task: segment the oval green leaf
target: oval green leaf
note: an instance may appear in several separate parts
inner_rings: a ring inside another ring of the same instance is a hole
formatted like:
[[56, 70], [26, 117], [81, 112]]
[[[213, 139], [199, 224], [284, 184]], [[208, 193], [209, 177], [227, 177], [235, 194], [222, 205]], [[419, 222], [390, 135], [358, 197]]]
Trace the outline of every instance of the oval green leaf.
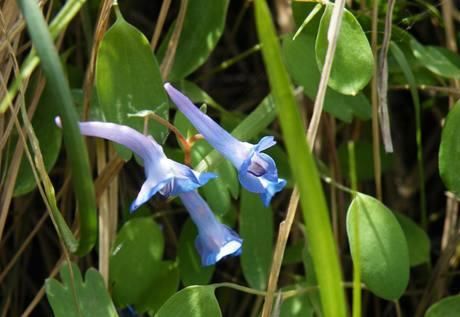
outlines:
[[430, 240], [426, 232], [410, 218], [400, 213], [395, 213], [395, 215], [400, 224], [406, 238], [409, 251], [409, 258], [411, 266], [416, 266], [425, 263], [429, 262], [430, 258]]
[[404, 292], [407, 286], [409, 278], [409, 253], [405, 236], [396, 218], [391, 211], [378, 200], [370, 196], [358, 193], [350, 205], [347, 216], [347, 231], [352, 257], [356, 258], [358, 250], [355, 250], [356, 238], [353, 228], [354, 221], [359, 221], [359, 237], [358, 242], [362, 276], [362, 280], [373, 293], [382, 298], [390, 300], [398, 299]]
[[137, 299], [137, 303], [135, 303], [137, 312], [141, 313], [142, 312], [148, 311], [149, 315], [153, 315], [154, 312], [158, 311], [161, 306], [176, 292], [179, 286], [179, 270], [176, 262], [168, 261], [161, 261], [157, 267], [155, 276], [152, 276], [150, 282], [150, 288], [148, 292], [145, 292], [143, 297]]
[[[314, 100], [316, 96], [320, 79], [320, 75], [315, 60], [314, 33], [307, 29], [294, 40], [287, 36], [283, 41], [282, 53], [289, 73], [295, 83], [303, 87], [305, 95]], [[369, 101], [365, 95], [361, 92], [354, 96], [344, 95], [330, 88], [327, 88], [324, 104], [324, 110], [335, 117], [346, 122], [351, 122], [354, 116], [366, 120], [371, 118], [371, 106]]]
[[412, 38], [410, 42], [411, 49], [413, 54], [417, 59], [423, 67], [440, 76], [453, 79], [460, 79], [459, 56], [452, 52], [446, 50], [440, 47], [430, 46], [425, 46], [421, 45], [418, 41]]
[[[104, 36], [99, 49], [96, 65], [96, 85], [98, 98], [105, 120], [129, 126], [139, 131], [143, 131], [144, 119], [128, 117], [128, 114], [133, 114], [145, 110], [153, 111], [157, 114], [166, 119], [168, 118], [168, 100], [162, 85], [162, 80], [157, 62], [151, 51], [148, 41], [142, 33], [125, 21], [122, 17], [118, 17], [115, 23]], [[158, 142], [162, 143], [167, 135], [167, 128], [151, 121], [149, 125], [149, 132]], [[117, 145], [117, 152], [126, 160], [131, 157], [131, 152], [127, 149]]]
[[460, 295], [456, 295], [458, 296], [453, 296], [447, 297], [432, 305], [427, 311], [424, 317], [458, 317], [460, 310]]
[[164, 248], [164, 239], [160, 227], [149, 217], [140, 217], [131, 219], [125, 223], [119, 232], [115, 241], [110, 259], [110, 283], [114, 300], [118, 306], [124, 306], [130, 304], [139, 305], [144, 304], [143, 301], [152, 290], [153, 284], [161, 272], [167, 274], [168, 270], [161, 261]]
[[251, 193], [245, 190], [241, 190], [240, 229], [240, 234], [243, 240], [243, 251], [241, 257], [241, 266], [246, 280], [251, 287], [256, 289], [265, 290], [267, 286], [268, 277], [273, 253], [273, 239], [274, 235], [273, 214], [271, 208], [264, 207], [260, 198], [257, 194]]
[[[177, 48], [173, 66], [168, 77], [168, 81], [174, 81], [185, 78], [205, 62], [216, 45], [222, 34], [224, 27], [229, 0], [195, 0], [189, 2], [186, 13], [182, 30]], [[171, 36], [167, 36], [160, 46], [158, 57], [162, 61]], [[170, 29], [168, 34], [172, 34], [172, 29]], [[172, 28], [176, 27], [174, 22]]]
[[[352, 13], [345, 9], [343, 17], [330, 77], [328, 85], [332, 88], [343, 94], [350, 95], [355, 95], [367, 85], [372, 76], [374, 62], [371, 48], [362, 28]], [[328, 46], [328, 42], [327, 35], [333, 9], [333, 4], [328, 4], [321, 19], [318, 34], [316, 40], [316, 60], [320, 69], [322, 69]]]
[[460, 102], [457, 102], [453, 108], [450, 111], [447, 117], [442, 133], [439, 155], [439, 167], [440, 175], [447, 188], [458, 196], [460, 193], [460, 162], [459, 158], [460, 152], [460, 138], [458, 137], [460, 130]]
[[170, 298], [161, 308], [155, 316], [156, 317], [176, 317], [180, 316], [195, 317], [218, 317], [222, 316], [220, 308], [215, 296], [214, 293], [215, 288], [212, 286], [190, 286], [180, 291]]

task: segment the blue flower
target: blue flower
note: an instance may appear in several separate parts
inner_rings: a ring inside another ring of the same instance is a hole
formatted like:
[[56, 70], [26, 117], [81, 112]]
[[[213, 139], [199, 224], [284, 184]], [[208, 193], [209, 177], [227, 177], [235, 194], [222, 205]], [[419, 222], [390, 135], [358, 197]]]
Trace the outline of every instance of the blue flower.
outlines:
[[241, 254], [243, 240], [231, 229], [227, 226], [219, 222], [207, 204], [197, 191], [190, 191], [179, 195], [179, 196], [198, 229], [198, 235], [195, 241], [195, 245], [201, 258], [201, 262], [203, 266], [209, 266], [214, 264], [223, 258], [231, 255], [236, 256]]
[[203, 137], [219, 152], [233, 164], [238, 171], [240, 183], [249, 191], [259, 194], [265, 206], [269, 204], [274, 194], [282, 190], [286, 184], [286, 180], [278, 178], [277, 168], [273, 159], [268, 155], [261, 152], [277, 143], [272, 136], [264, 137], [256, 145], [249, 143], [240, 141], [227, 132], [208, 116], [202, 112], [184, 95], [167, 82], [164, 87], [169, 96], [176, 105], [179, 110], [185, 115]]
[[[212, 173], [199, 173], [182, 164], [176, 162], [167, 158], [161, 146], [150, 136], [146, 136], [127, 126], [104, 122], [93, 121], [79, 123], [80, 131], [83, 135], [103, 138], [125, 146], [134, 152], [143, 160], [146, 179], [139, 192], [137, 197], [131, 205], [130, 210], [132, 212], [158, 192], [165, 197], [178, 195], [185, 192], [192, 191], [205, 184], [211, 179], [217, 176]], [[56, 117], [55, 121], [58, 126], [62, 127], [60, 118]]]

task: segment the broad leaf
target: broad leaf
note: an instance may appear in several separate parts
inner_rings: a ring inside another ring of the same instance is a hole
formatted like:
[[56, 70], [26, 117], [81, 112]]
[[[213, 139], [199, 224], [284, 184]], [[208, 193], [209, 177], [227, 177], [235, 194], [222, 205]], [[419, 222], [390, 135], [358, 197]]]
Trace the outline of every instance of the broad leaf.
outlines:
[[273, 216], [271, 208], [264, 207], [262, 202], [258, 195], [242, 189], [241, 196], [240, 223], [240, 235], [244, 241], [243, 246], [243, 251], [241, 257], [241, 266], [246, 280], [251, 287], [263, 290], [267, 287], [268, 278], [273, 252], [273, 241], [274, 233]]
[[[320, 78], [320, 73], [315, 61], [315, 49], [314, 45], [315, 35], [310, 29], [305, 31], [294, 40], [289, 37], [284, 38], [283, 43], [283, 55], [287, 68], [295, 83], [303, 87], [305, 93], [311, 100], [315, 99], [319, 84]], [[354, 116], [363, 119], [367, 119], [371, 118], [371, 106], [366, 96], [361, 92], [354, 96], [344, 95], [328, 87], [326, 94], [324, 105], [324, 110], [340, 120], [350, 123]]]
[[126, 222], [120, 230], [115, 241], [110, 259], [110, 283], [114, 300], [118, 306], [134, 305], [144, 307], [149, 305], [144, 301], [156, 286], [155, 282], [171, 271], [170, 267], [161, 261], [164, 247], [164, 239], [160, 227], [153, 221], [151, 217], [141, 217], [139, 218], [134, 218]]
[[[162, 85], [162, 80], [155, 57], [152, 53], [148, 41], [143, 34], [119, 16], [114, 24], [105, 35], [101, 43], [96, 64], [96, 85], [99, 102], [105, 120], [129, 126], [139, 131], [143, 131], [144, 119], [128, 117], [128, 114], [133, 114], [145, 110], [150, 110], [165, 118], [168, 118], [168, 100]], [[149, 132], [158, 142], [162, 143], [167, 134], [166, 128], [154, 122], [149, 122]], [[126, 160], [131, 157], [130, 151], [117, 145], [117, 151]]]
[[448, 189], [458, 195], [460, 195], [460, 138], [458, 137], [460, 130], [460, 102], [457, 102], [453, 108], [450, 111], [447, 117], [442, 133], [439, 155], [439, 169], [441, 178]]
[[[345, 9], [343, 16], [340, 33], [339, 35], [330, 77], [328, 84], [330, 87], [344, 94], [351, 95], [355, 95], [367, 85], [372, 76], [374, 62], [371, 48], [369, 43], [362, 28], [352, 13]], [[319, 29], [316, 40], [316, 60], [320, 69], [324, 68], [323, 67], [328, 45], [328, 30], [333, 9], [333, 4], [327, 4], [323, 15], [321, 19]]]
[[91, 317], [98, 316], [117, 317], [118, 315], [104, 284], [102, 277], [96, 269], [90, 268], [85, 275], [85, 280], [83, 280], [78, 266], [73, 262], [70, 271], [67, 262], [61, 268], [60, 273], [62, 281], [61, 283], [54, 279], [47, 279], [45, 283], [46, 294], [51, 306], [55, 317]]
[[400, 213], [394, 213], [401, 226], [403, 231], [406, 238], [409, 251], [409, 258], [411, 266], [415, 266], [424, 263], [429, 262], [430, 258], [430, 240], [426, 232], [410, 218]]
[[[174, 81], [185, 78], [205, 62], [219, 40], [224, 28], [228, 4], [229, 0], [195, 0], [189, 1], [182, 30], [177, 48], [173, 66], [167, 80]], [[171, 36], [167, 36], [165, 40], [161, 45], [159, 52], [159, 60], [163, 59], [168, 44]], [[171, 28], [168, 33], [171, 34], [172, 30]], [[175, 24], [171, 26], [174, 28]]]
[[432, 305], [427, 311], [424, 317], [458, 317], [460, 310], [460, 295], [456, 295], [458, 296], [453, 296], [447, 297]]
[[[347, 230], [352, 256], [355, 260], [358, 250], [354, 249], [358, 238], [360, 265], [361, 263], [362, 280], [373, 293], [382, 298], [390, 300], [398, 299], [404, 292], [407, 286], [409, 278], [409, 252], [405, 236], [396, 218], [390, 210], [379, 201], [373, 197], [358, 193], [350, 205], [347, 216]], [[359, 238], [355, 236], [354, 225], [354, 221], [358, 221], [359, 227]]]
[[158, 317], [176, 317], [180, 316], [195, 317], [218, 317], [222, 316], [219, 305], [215, 297], [214, 292], [215, 290], [213, 286], [190, 286], [180, 291], [170, 298], [161, 308], [155, 316]]
[[439, 47], [431, 46], [424, 46], [420, 44], [417, 40], [411, 39], [410, 43], [414, 56], [418, 59], [421, 64], [432, 72], [443, 77], [454, 79], [460, 79], [460, 67], [458, 62], [460, 57], [454, 53], [443, 49]]

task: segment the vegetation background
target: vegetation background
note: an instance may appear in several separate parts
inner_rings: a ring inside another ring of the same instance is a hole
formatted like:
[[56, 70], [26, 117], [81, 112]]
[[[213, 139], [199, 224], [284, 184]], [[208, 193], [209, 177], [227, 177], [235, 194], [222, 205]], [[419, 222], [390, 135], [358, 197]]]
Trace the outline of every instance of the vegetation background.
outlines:
[[[460, 95], [459, 3], [453, 0], [433, 1], [340, 1], [237, 0], [125, 1], [71, 0], [65, 1], [1, 0], [0, 11], [0, 316], [429, 316], [459, 316], [460, 225], [457, 196], [460, 192], [460, 106], [455, 105]], [[203, 140], [195, 142], [191, 150], [181, 146], [176, 134], [152, 119], [147, 132], [163, 143], [167, 155], [181, 162], [190, 153], [194, 169], [214, 171], [221, 176], [199, 190], [219, 218], [239, 232], [244, 240], [242, 257], [226, 258], [214, 267], [201, 268], [193, 243], [197, 232], [179, 201], [154, 198], [132, 215], [128, 210], [144, 179], [143, 169], [130, 152], [105, 141], [80, 137], [76, 129], [60, 130], [53, 122], [58, 113], [67, 122], [108, 119], [143, 131], [145, 120], [127, 116], [147, 109], [170, 122], [189, 139], [197, 132], [167, 99], [161, 83], [170, 80], [229, 131], [242, 140], [255, 142], [265, 135], [275, 135], [278, 145], [268, 151], [277, 163], [280, 176], [288, 180], [288, 187], [276, 196], [268, 208], [239, 185], [236, 171]]]

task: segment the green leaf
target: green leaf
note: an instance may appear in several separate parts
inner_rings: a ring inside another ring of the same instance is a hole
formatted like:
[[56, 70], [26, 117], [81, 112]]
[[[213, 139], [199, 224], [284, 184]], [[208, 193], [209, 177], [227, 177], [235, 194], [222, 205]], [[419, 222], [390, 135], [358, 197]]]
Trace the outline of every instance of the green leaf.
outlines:
[[243, 251], [241, 257], [241, 266], [246, 280], [251, 287], [256, 289], [265, 290], [267, 286], [268, 278], [273, 252], [273, 243], [274, 233], [273, 214], [270, 207], [266, 208], [261, 201], [257, 194], [251, 193], [243, 189], [241, 195], [240, 220], [240, 234], [243, 240]]
[[460, 295], [455, 296], [451, 296], [444, 298], [438, 302], [432, 305], [426, 312], [425, 317], [457, 317], [459, 313], [460, 309]]
[[149, 217], [143, 217], [141, 218], [133, 218], [125, 223], [118, 233], [115, 241], [110, 259], [110, 283], [114, 300], [118, 306], [124, 306], [130, 304], [147, 306], [144, 300], [154, 288], [156, 280], [169, 272], [168, 267], [161, 262], [164, 246], [164, 239], [160, 227]]
[[305, 134], [298, 105], [294, 96], [292, 86], [286, 69], [282, 60], [280, 46], [267, 3], [263, 0], [255, 0], [254, 3], [257, 31], [262, 47], [262, 54], [266, 69], [274, 102], [275, 102], [289, 159], [292, 174], [298, 186], [305, 227], [315, 267], [321, 268], [317, 272], [321, 299], [325, 317], [346, 317], [345, 296], [342, 284], [342, 276], [335, 242], [333, 236], [327, 204], [313, 156], [305, 139]]
[[[143, 131], [144, 119], [129, 117], [127, 115], [146, 110], [153, 111], [160, 116], [167, 119], [169, 102], [162, 85], [162, 80], [157, 62], [151, 51], [148, 41], [143, 34], [119, 16], [113, 26], [108, 30], [103, 39], [100, 46], [96, 63], [96, 84], [99, 103], [105, 119], [108, 121], [129, 126], [139, 131]], [[167, 129], [156, 122], [149, 121], [149, 133], [161, 144], [167, 135]], [[118, 152], [126, 161], [131, 157], [131, 151], [119, 145], [115, 145]]]
[[[229, 0], [194, 0], [189, 1], [182, 30], [177, 48], [173, 66], [167, 80], [174, 81], [185, 78], [205, 62], [216, 45], [222, 34], [225, 24], [226, 16]], [[158, 57], [162, 61], [171, 36], [167, 36], [160, 46]], [[174, 28], [175, 24], [170, 27]], [[169, 32], [171, 35], [172, 28]]]
[[176, 262], [168, 261], [161, 261], [157, 267], [156, 265], [157, 270], [155, 276], [152, 276], [150, 282], [150, 288], [148, 292], [144, 293], [144, 297], [137, 299], [136, 310], [140, 312], [148, 311], [150, 315], [159, 310], [159, 309], [177, 290], [179, 286], [179, 270]]
[[190, 286], [180, 291], [170, 298], [161, 308], [155, 316], [158, 317], [176, 317], [180, 316], [195, 317], [218, 317], [222, 316], [219, 305], [215, 297], [214, 292], [215, 288], [212, 286]]
[[[352, 257], [355, 258], [359, 252], [362, 275], [362, 280], [373, 293], [382, 298], [390, 300], [398, 299], [404, 292], [407, 286], [409, 278], [409, 252], [405, 236], [396, 218], [391, 211], [378, 200], [370, 196], [359, 193], [357, 193], [348, 210], [347, 219], [347, 231]], [[353, 228], [354, 221], [359, 221], [359, 238], [356, 237]], [[359, 239], [359, 250], [354, 250], [355, 240]]]
[[[227, 213], [231, 206], [231, 200], [230, 193], [228, 189], [230, 187], [237, 181], [237, 177], [236, 172], [232, 174], [228, 174], [233, 178], [229, 179], [222, 178], [221, 170], [226, 168], [220, 166], [231, 164], [225, 160], [223, 160], [210, 171], [220, 176], [211, 180], [206, 184], [200, 188], [200, 192], [202, 192], [207, 202], [216, 215], [221, 216]], [[197, 163], [212, 151], [212, 147], [208, 144], [204, 142], [197, 142], [192, 149], [192, 158], [193, 163]], [[230, 168], [234, 169], [232, 165]]]
[[[421, 45], [418, 41], [412, 38], [410, 42], [411, 47], [413, 55], [419, 60], [421, 64], [432, 72], [440, 76], [453, 79], [460, 79], [460, 68], [458, 65], [458, 55], [453, 53], [447, 52], [438, 47], [430, 46], [425, 46]], [[453, 62], [457, 59], [457, 63]]]
[[200, 257], [195, 247], [195, 240], [197, 236], [197, 231], [196, 227], [192, 221], [188, 218], [183, 227], [179, 239], [178, 253], [180, 277], [182, 282], [185, 286], [209, 283], [214, 272], [214, 266], [202, 267]]
[[[50, 86], [46, 85], [41, 97], [32, 121], [33, 128], [39, 142], [44, 162], [47, 172], [51, 170], [57, 159], [61, 148], [62, 140], [62, 135], [61, 131], [54, 123], [54, 119], [58, 114], [58, 107], [60, 104], [60, 100], [57, 100], [54, 95]], [[18, 174], [14, 190], [14, 196], [18, 196], [23, 195], [33, 190], [37, 185], [30, 165], [24, 154]]]
[[[331, 75], [328, 84], [330, 87], [346, 95], [355, 95], [367, 85], [371, 78], [373, 73], [373, 66], [374, 62], [371, 48], [363, 30], [361, 26], [352, 13], [345, 9], [343, 16], [339, 37], [337, 43], [334, 60], [331, 71]], [[320, 69], [322, 69], [328, 46], [328, 30], [333, 8], [333, 4], [327, 4], [323, 15], [321, 19], [318, 34], [316, 40], [316, 60]]]
[[79, 269], [75, 263], [71, 263], [71, 270], [66, 262], [60, 269], [61, 283], [54, 279], [47, 279], [45, 283], [45, 290], [55, 317], [89, 317], [98, 316], [117, 317], [118, 315], [104, 284], [102, 277], [95, 269], [91, 268], [86, 272], [84, 282]]
[[403, 231], [406, 238], [407, 243], [409, 252], [409, 260], [411, 266], [416, 266], [430, 261], [430, 240], [426, 232], [417, 224], [413, 220], [406, 216], [400, 213], [394, 213]]
[[[287, 68], [295, 83], [303, 87], [305, 93], [311, 100], [315, 99], [319, 84], [320, 78], [320, 74], [315, 61], [315, 49], [314, 47], [315, 35], [310, 29], [298, 36], [296, 40], [292, 40], [290, 36], [285, 37], [283, 41], [283, 55]], [[344, 95], [332, 89], [328, 88], [326, 94], [324, 105], [324, 110], [340, 120], [347, 122], [351, 122], [354, 116], [366, 120], [371, 118], [371, 106], [369, 101], [365, 95], [361, 92], [354, 96]]]
[[460, 162], [459, 158], [460, 152], [460, 138], [458, 137], [460, 129], [460, 102], [457, 102], [453, 108], [450, 111], [447, 117], [442, 133], [439, 155], [439, 169], [441, 178], [448, 189], [457, 195], [460, 195]]

